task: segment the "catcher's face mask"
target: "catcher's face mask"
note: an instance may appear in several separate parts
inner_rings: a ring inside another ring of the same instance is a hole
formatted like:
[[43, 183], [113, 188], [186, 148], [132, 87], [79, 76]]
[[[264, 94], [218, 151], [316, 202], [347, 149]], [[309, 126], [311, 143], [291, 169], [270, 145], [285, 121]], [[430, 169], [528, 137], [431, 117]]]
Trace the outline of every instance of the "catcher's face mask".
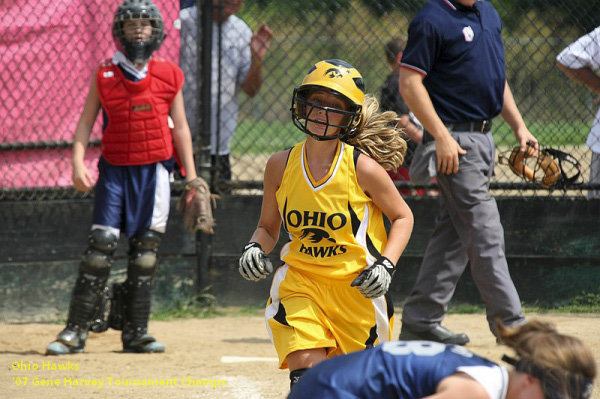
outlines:
[[587, 399], [591, 398], [593, 388], [593, 384], [592, 380], [582, 375], [554, 368], [548, 368], [538, 365], [528, 358], [522, 358], [518, 360], [504, 354], [502, 360], [514, 366], [517, 371], [531, 375], [539, 380], [543, 391], [545, 399]]
[[[119, 6], [114, 17], [112, 29], [112, 35], [117, 49], [125, 54], [128, 59], [134, 63], [142, 63], [147, 62], [153, 52], [159, 49], [166, 36], [162, 16], [155, 4], [148, 0], [125, 0]], [[126, 30], [135, 26], [139, 28], [140, 32], [134, 32]]]

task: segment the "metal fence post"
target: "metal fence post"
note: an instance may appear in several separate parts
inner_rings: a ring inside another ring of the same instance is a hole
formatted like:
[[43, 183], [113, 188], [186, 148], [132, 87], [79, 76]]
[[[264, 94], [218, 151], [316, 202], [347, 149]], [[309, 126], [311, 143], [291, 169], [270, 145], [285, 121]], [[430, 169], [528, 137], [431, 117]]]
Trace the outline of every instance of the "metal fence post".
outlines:
[[[196, 155], [196, 161], [200, 176], [209, 182], [211, 166], [210, 153], [211, 117], [211, 102], [212, 34], [212, 24], [213, 6], [212, 1], [206, 1], [196, 0], [200, 33], [201, 39], [197, 41], [197, 53], [199, 58], [197, 64], [198, 68], [196, 77], [199, 81], [198, 100], [198, 107], [197, 111], [199, 118], [199, 131], [194, 133], [198, 137], [199, 149]], [[198, 295], [209, 286], [209, 279], [208, 272], [211, 254], [211, 237], [198, 230], [196, 238], [197, 270], [198, 274], [196, 286]]]

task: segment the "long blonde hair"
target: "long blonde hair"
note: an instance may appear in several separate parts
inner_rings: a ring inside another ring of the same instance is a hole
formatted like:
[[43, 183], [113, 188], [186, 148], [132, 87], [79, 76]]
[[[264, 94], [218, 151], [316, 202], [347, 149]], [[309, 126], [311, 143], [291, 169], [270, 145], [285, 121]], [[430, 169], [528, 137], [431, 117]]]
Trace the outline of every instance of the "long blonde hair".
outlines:
[[497, 321], [498, 336], [502, 343], [516, 351], [516, 370], [535, 374], [541, 372], [541, 376], [534, 375], [544, 383], [556, 389], [566, 397], [580, 398], [591, 392], [591, 384], [597, 375], [597, 367], [593, 353], [589, 347], [576, 337], [560, 334], [552, 323], [537, 320], [533, 320], [521, 326], [510, 328]]
[[348, 144], [352, 145], [376, 161], [387, 170], [397, 171], [404, 161], [407, 145], [402, 136], [403, 129], [398, 127], [399, 117], [395, 112], [391, 111], [379, 112], [379, 104], [377, 100], [374, 96], [369, 94], [364, 99], [361, 121], [356, 134], [350, 137], [345, 140]]

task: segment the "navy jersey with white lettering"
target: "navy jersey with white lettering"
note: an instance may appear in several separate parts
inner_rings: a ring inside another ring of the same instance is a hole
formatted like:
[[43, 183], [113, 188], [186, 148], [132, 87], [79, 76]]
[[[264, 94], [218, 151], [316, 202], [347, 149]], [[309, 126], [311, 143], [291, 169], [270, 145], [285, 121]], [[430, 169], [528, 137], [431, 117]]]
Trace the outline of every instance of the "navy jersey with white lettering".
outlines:
[[293, 388], [288, 399], [351, 399], [363, 398], [392, 399], [413, 399], [422, 398], [436, 393], [436, 388], [443, 379], [456, 373], [465, 373], [482, 385], [492, 399], [505, 399], [508, 382], [508, 374], [506, 369], [459, 346], [423, 341], [396, 341], [383, 343], [379, 346], [328, 360], [310, 369]]

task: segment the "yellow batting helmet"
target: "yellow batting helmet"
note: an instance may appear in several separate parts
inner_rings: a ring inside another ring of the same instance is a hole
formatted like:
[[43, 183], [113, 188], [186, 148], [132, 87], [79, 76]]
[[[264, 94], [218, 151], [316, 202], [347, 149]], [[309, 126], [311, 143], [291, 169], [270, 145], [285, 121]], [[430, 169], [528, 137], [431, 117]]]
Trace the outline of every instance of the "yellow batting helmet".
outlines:
[[[336, 59], [319, 61], [312, 67], [304, 78], [300, 86], [294, 90], [291, 109], [293, 122], [302, 131], [318, 140], [343, 139], [354, 134], [361, 120], [362, 108], [365, 95], [365, 88], [362, 76], [354, 67], [345, 61]], [[336, 112], [344, 115], [343, 122], [338, 125], [327, 123], [328, 127], [341, 128], [338, 135], [326, 135], [327, 129], [323, 135], [315, 135], [307, 129], [308, 117], [313, 108], [319, 108], [329, 112]], [[349, 107], [348, 111], [337, 110], [308, 102], [308, 94], [314, 91], [323, 91], [342, 98]]]

